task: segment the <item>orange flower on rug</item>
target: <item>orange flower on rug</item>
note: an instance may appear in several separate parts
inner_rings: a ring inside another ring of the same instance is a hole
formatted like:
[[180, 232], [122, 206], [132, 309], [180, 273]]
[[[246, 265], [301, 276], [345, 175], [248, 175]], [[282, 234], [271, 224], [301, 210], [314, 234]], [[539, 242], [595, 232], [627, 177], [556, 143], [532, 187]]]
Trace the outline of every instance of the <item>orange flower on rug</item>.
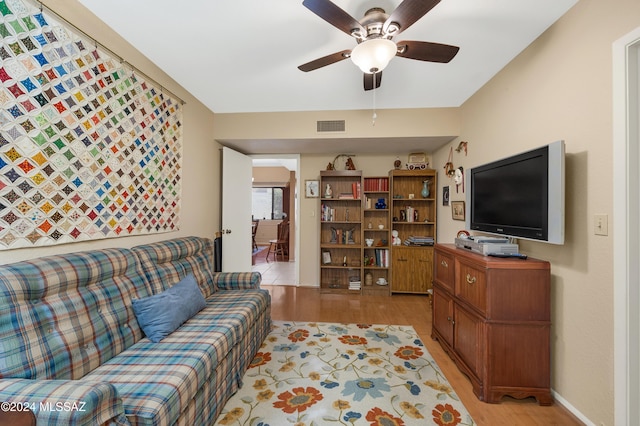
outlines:
[[302, 323], [274, 321], [274, 328], [251, 363], [243, 379], [243, 387], [228, 401], [215, 425], [277, 426], [283, 425], [308, 426], [330, 424], [383, 426], [436, 425], [440, 426], [475, 425], [473, 420], [424, 346], [414, 329], [409, 326], [316, 323]]

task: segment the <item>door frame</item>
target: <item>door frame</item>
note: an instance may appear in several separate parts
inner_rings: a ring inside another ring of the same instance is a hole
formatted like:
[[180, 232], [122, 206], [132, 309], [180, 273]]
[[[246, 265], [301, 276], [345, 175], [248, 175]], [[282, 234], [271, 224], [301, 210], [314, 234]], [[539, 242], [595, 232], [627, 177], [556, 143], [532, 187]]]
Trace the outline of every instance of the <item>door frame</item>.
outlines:
[[294, 236], [294, 255], [295, 285], [298, 286], [300, 282], [300, 189], [300, 154], [259, 154], [254, 155], [247, 155], [252, 159], [276, 159], [295, 160], [295, 177], [296, 179], [291, 196], [294, 200], [294, 210], [293, 214], [295, 219], [293, 232]]
[[614, 410], [615, 424], [634, 426], [640, 425], [640, 408], [636, 405], [640, 398], [640, 367], [637, 362], [640, 357], [640, 267], [637, 261], [640, 256], [639, 238], [640, 234], [640, 36], [640, 27], [613, 43], [613, 183], [614, 227], [613, 231], [614, 319]]

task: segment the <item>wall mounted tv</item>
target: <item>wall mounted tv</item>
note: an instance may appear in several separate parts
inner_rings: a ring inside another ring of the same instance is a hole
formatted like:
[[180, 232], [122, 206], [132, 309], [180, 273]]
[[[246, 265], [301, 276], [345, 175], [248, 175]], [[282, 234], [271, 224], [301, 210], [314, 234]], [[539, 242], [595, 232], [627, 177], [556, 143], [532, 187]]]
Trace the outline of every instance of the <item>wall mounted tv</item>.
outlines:
[[467, 173], [466, 216], [466, 229], [505, 236], [559, 244], [564, 244], [565, 170], [565, 152], [564, 141], [558, 141], [548, 145], [487, 164], [473, 168]]

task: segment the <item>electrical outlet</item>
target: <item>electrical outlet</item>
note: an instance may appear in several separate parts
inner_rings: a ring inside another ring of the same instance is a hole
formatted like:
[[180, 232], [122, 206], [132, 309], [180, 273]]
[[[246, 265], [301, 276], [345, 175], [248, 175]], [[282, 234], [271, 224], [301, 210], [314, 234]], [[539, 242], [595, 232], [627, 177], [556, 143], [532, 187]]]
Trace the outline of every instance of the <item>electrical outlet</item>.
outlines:
[[595, 215], [594, 218], [594, 234], [597, 235], [607, 236], [608, 234], [608, 216], [603, 214], [599, 215]]

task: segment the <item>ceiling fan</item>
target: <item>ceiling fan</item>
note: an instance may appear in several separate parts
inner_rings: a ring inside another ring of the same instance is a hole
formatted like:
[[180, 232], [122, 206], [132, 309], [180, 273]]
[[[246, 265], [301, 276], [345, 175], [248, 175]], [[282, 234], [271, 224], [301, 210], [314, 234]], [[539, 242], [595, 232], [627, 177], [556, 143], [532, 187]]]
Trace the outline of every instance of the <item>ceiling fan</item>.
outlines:
[[457, 46], [421, 41], [407, 41], [393, 42], [392, 38], [408, 28], [438, 4], [441, 0], [405, 0], [388, 16], [383, 8], [374, 7], [368, 10], [360, 22], [329, 0], [304, 0], [303, 5], [320, 17], [340, 30], [355, 38], [358, 43], [355, 48], [334, 53], [317, 59], [299, 66], [300, 71], [308, 72], [350, 58], [364, 72], [364, 90], [371, 90], [380, 86], [383, 69], [394, 56], [417, 60], [442, 63], [447, 63], [453, 59], [459, 50]]

